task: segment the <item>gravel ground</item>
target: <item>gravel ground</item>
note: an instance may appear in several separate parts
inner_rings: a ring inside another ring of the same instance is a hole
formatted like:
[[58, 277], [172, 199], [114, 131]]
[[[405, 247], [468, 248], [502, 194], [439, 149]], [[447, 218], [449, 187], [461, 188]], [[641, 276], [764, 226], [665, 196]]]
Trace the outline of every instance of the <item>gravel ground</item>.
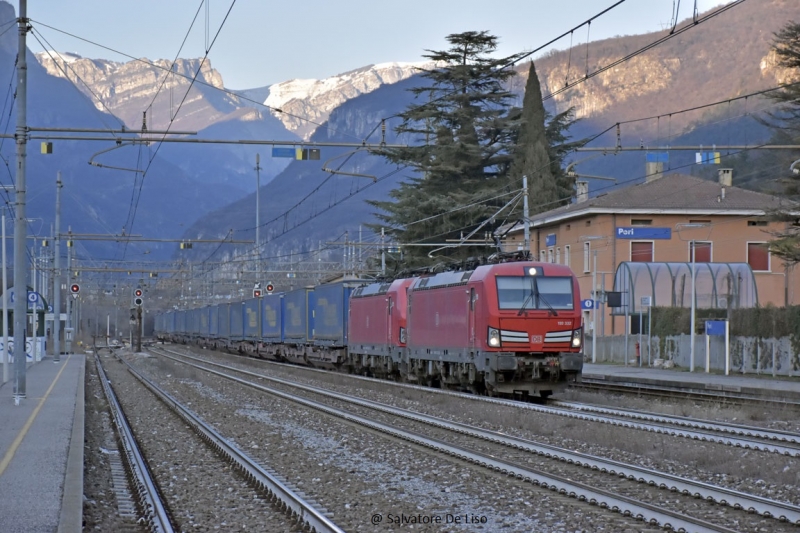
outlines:
[[692, 440], [593, 422], [582, 421], [515, 408], [498, 410], [498, 406], [488, 403], [404, 387], [394, 387], [391, 382], [356, 380], [344, 374], [311, 372], [301, 367], [265, 364], [261, 361], [200, 350], [198, 355], [219, 357], [230, 365], [250, 369], [257, 368], [266, 374], [324, 387], [356, 396], [496, 431], [504, 431], [511, 435], [632, 464], [780, 501], [800, 505], [800, 460], [770, 453], [739, 449], [719, 444]]
[[[213, 422], [220, 432], [233, 438], [242, 448], [285, 478], [333, 513], [333, 520], [347, 531], [392, 531], [400, 527], [389, 516], [434, 516], [446, 521], [448, 514], [479, 521], [470, 524], [404, 525], [406, 529], [417, 531], [530, 531], [541, 532], [594, 531], [647, 531], [643, 524], [531, 485], [475, 467], [459, 460], [379, 435], [369, 430], [323, 416], [318, 412], [263, 394], [203, 372], [160, 359], [135, 356], [135, 364], [154, 376], [167, 390], [188, 403], [204, 418]], [[372, 524], [375, 515], [381, 516], [380, 527]]]
[[130, 374], [124, 366], [111, 357], [102, 357], [103, 365], [138, 441], [148, 461], [149, 467], [177, 527], [181, 531], [291, 531], [296, 530], [285, 514], [279, 512], [267, 501], [248, 486], [243, 477], [229, 467], [194, 432]]

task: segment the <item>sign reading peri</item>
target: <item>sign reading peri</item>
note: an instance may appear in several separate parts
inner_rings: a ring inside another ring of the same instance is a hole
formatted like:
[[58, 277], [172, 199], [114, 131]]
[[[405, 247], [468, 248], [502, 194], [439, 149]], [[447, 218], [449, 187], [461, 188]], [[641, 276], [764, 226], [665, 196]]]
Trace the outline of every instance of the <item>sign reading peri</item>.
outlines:
[[671, 228], [649, 227], [642, 227], [637, 226], [633, 227], [616, 227], [616, 237], [620, 239], [651, 239], [655, 240], [660, 239], [667, 240], [671, 239]]

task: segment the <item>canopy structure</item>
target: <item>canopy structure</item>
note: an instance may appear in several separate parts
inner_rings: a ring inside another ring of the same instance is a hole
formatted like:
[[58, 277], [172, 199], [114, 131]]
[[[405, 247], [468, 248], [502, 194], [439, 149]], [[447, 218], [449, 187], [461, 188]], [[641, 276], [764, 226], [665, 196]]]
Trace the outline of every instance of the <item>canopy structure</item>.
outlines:
[[[642, 297], [651, 297], [651, 305], [663, 307], [691, 307], [692, 287], [692, 263], [674, 262], [623, 262], [618, 266], [615, 276], [613, 290], [622, 293], [622, 308], [612, 308], [612, 314], [635, 314], [648, 312], [647, 306], [642, 306]], [[694, 263], [695, 279], [696, 309], [716, 308], [720, 309], [757, 307], [758, 303], [757, 287], [752, 269], [748, 263]]]

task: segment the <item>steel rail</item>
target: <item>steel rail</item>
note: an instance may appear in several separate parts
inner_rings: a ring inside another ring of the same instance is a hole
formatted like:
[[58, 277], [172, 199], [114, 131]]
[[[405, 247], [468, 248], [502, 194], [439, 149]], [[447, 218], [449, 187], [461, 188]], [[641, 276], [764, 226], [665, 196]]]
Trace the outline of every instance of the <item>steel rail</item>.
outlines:
[[[455, 432], [538, 454], [547, 457], [554, 457], [565, 462], [593, 469], [676, 492], [708, 500], [737, 509], [741, 509], [767, 517], [800, 525], [800, 507], [737, 491], [645, 468], [529, 440], [510, 436], [502, 433], [450, 421], [377, 402], [331, 392], [321, 388], [263, 375], [241, 369], [234, 368], [192, 356], [182, 356], [207, 364], [325, 396]], [[165, 357], [208, 371], [212, 370], [165, 355]]]
[[[640, 423], [609, 415], [581, 413], [571, 409], [526, 403], [498, 398], [493, 398], [411, 384], [391, 382], [392, 386], [408, 388], [427, 392], [433, 394], [442, 394], [458, 397], [466, 400], [486, 402], [526, 409], [553, 415], [607, 424], [699, 441], [710, 442], [741, 448], [796, 457], [800, 457], [800, 448], [775, 444], [751, 439], [744, 437], [731, 437], [698, 431], [681, 429], [656, 423]], [[370, 382], [387, 383], [386, 380], [357, 376], [347, 376], [351, 378]], [[300, 367], [296, 367], [308, 372], [331, 373], [328, 370]], [[258, 360], [266, 364], [282, 365], [282, 363]], [[166, 351], [185, 356], [187, 354], [159, 348]]]
[[345, 533], [335, 524], [309, 502], [277, 477], [269, 472], [203, 421], [199, 416], [187, 408], [123, 359], [119, 358], [134, 376], [163, 402], [174, 411], [208, 443], [217, 451], [234, 464], [251, 480], [261, 489], [267, 493], [271, 502], [279, 501], [287, 510], [291, 517], [317, 533]]
[[776, 441], [800, 444], [800, 434], [792, 432], [731, 423], [706, 420], [623, 408], [609, 407], [563, 400], [550, 400], [549, 405], [582, 411], [599, 413], [648, 421], [727, 433]]
[[728, 401], [733, 402], [755, 404], [765, 406], [770, 405], [780, 407], [787, 407], [800, 410], [800, 402], [782, 400], [774, 397], [764, 397], [742, 394], [735, 391], [724, 389], [704, 389], [671, 387], [651, 385], [646, 383], [615, 382], [583, 376], [581, 383], [573, 384], [572, 388], [583, 389], [606, 390], [628, 394], [640, 394], [673, 398], [680, 396], [689, 399], [720, 403]]
[[[361, 416], [294, 395], [273, 389], [212, 369], [184, 361], [172, 356], [160, 354], [165, 357], [274, 396], [285, 399], [371, 429], [469, 462], [560, 493], [637, 519], [672, 530], [688, 532], [728, 532], [733, 530], [631, 498], [537, 470], [525, 468], [482, 454], [365, 418]], [[366, 400], [347, 398], [317, 388], [256, 374], [243, 370], [227, 368], [260, 378], [323, 394], [353, 403], [382, 405]], [[402, 416], [402, 409], [384, 406], [387, 411]], [[508, 444], [518, 449], [524, 441]], [[542, 451], [542, 455], [555, 456], [552, 452]], [[451, 422], [441, 421], [443, 427]], [[467, 433], [463, 429], [458, 433]], [[210, 364], [224, 366], [217, 363]]]
[[130, 473], [134, 491], [137, 495], [140, 511], [144, 514], [147, 524], [154, 533], [170, 533], [174, 531], [170, 518], [154, 482], [125, 415], [112, 388], [98, 356], [95, 352], [95, 362], [103, 389], [110, 408], [111, 414], [124, 452], [123, 457]]

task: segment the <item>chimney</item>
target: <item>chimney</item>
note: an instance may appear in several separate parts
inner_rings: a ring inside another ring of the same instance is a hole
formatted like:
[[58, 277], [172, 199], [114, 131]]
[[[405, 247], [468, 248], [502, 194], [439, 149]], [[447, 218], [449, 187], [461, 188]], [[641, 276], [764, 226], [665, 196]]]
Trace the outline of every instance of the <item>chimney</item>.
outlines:
[[581, 181], [576, 181], [576, 203], [581, 203], [587, 201], [589, 196], [589, 185], [587, 181]]
[[733, 169], [729, 168], [720, 168], [718, 171], [718, 179], [720, 186], [725, 187], [732, 187], [732, 175]]
[[663, 173], [664, 165], [662, 161], [652, 161], [648, 160], [646, 163], [646, 183], [648, 183], [658, 179], [662, 177]]

